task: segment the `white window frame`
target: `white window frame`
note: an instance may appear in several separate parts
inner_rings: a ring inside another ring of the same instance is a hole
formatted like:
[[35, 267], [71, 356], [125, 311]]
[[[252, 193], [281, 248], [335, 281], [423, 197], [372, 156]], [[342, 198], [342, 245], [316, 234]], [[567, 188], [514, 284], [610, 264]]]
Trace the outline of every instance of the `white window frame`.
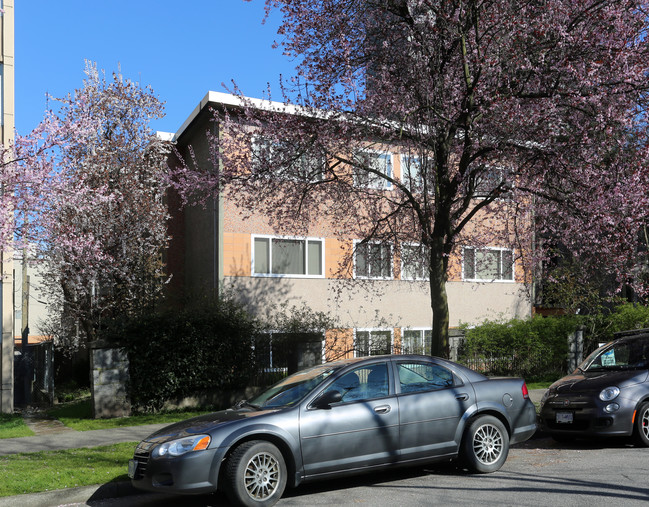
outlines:
[[367, 276], [357, 274], [357, 249], [360, 244], [363, 243], [362, 240], [354, 240], [353, 264], [354, 276], [355, 279], [373, 280], [390, 280], [394, 279], [394, 249], [392, 244], [387, 245], [381, 242], [366, 242], [363, 244], [370, 245], [374, 245], [389, 246], [390, 256], [389, 262], [390, 270], [388, 277], [382, 276], [372, 276], [371, 274]]
[[[422, 354], [426, 355], [425, 333], [428, 332], [431, 334], [431, 340], [432, 338], [432, 329], [424, 327], [410, 327], [406, 328], [401, 328], [401, 354], [411, 354], [404, 351], [405, 332], [418, 332], [420, 336], [421, 342], [424, 347], [424, 351]], [[429, 344], [429, 350], [431, 346], [432, 348], [432, 344], [433, 343]]]
[[389, 350], [388, 354], [392, 354], [394, 350], [394, 330], [390, 328], [354, 328], [354, 357], [372, 357], [371, 355], [365, 356], [359, 356], [358, 351], [357, 342], [358, 344], [357, 335], [360, 332], [369, 332], [369, 338], [368, 347], [371, 351], [372, 343], [372, 333], [381, 332], [381, 333], [390, 332], [390, 339]]
[[[462, 248], [462, 277], [463, 281], [475, 282], [514, 283], [516, 278], [515, 268], [516, 266], [515, 255], [515, 251], [514, 249], [499, 247], [478, 247], [466, 246]], [[476, 267], [475, 252], [483, 251], [486, 250], [500, 252], [499, 260], [500, 264], [500, 272], [503, 273], [503, 264], [502, 266], [503, 259], [502, 252], [507, 252], [511, 253], [512, 261], [511, 271], [512, 275], [512, 279], [497, 278], [489, 279], [477, 277], [478, 271]], [[466, 255], [465, 253], [467, 249], [474, 250], [474, 273], [476, 276], [472, 278], [467, 278], [465, 271]]]
[[417, 277], [411, 278], [413, 277], [404, 276], [405, 272], [405, 267], [403, 251], [403, 247], [412, 247], [419, 248], [423, 246], [418, 243], [402, 242], [401, 257], [401, 267], [400, 274], [401, 280], [416, 281], [424, 281], [429, 280], [429, 276], [427, 274], [426, 266], [423, 267], [425, 272], [421, 277]]
[[[385, 151], [366, 149], [362, 149], [354, 152], [353, 159], [356, 159], [357, 156], [361, 154], [378, 155], [379, 160], [385, 158], [388, 172], [380, 171], [389, 178], [394, 178], [394, 167], [393, 154], [389, 151]], [[380, 179], [380, 184], [372, 184], [371, 181], [366, 184], [360, 182], [356, 173], [359, 169], [354, 166], [353, 171], [354, 186], [360, 188], [365, 188], [379, 190], [392, 190], [392, 182], [369, 173], [366, 173], [368, 178], [376, 177]]]
[[[325, 278], [325, 239], [316, 237], [289, 236], [267, 235], [252, 234], [251, 237], [251, 277], [282, 278]], [[309, 259], [308, 256], [308, 242], [319, 242], [321, 245], [320, 275], [307, 274], [292, 274], [272, 273], [273, 260], [272, 257], [272, 240], [280, 240], [303, 241], [305, 244], [305, 267], [308, 272]], [[269, 273], [259, 273], [255, 272], [255, 239], [267, 239], [269, 243], [268, 261]]]

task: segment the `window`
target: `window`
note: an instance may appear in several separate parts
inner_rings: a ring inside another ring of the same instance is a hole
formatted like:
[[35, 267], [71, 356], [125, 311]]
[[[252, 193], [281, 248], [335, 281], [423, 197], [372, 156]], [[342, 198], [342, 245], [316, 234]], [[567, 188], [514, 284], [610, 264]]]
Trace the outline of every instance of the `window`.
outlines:
[[416, 244], [409, 244], [405, 243], [401, 245], [401, 279], [406, 280], [425, 280], [429, 279], [428, 260], [428, 251], [424, 246]]
[[361, 357], [387, 354], [391, 354], [392, 348], [392, 332], [389, 330], [356, 330], [355, 335], [355, 357]]
[[431, 159], [427, 157], [422, 158], [418, 156], [408, 155], [401, 154], [400, 158], [401, 168], [401, 179], [405, 186], [409, 188], [411, 192], [423, 191], [424, 185], [424, 177], [427, 178], [428, 187], [427, 192], [430, 194], [434, 193], [434, 187], [432, 184], [434, 181], [434, 168]]
[[[382, 174], [392, 179], [392, 155], [388, 152], [382, 152], [360, 151], [354, 154], [354, 166], [353, 170], [354, 174], [354, 184], [359, 187], [363, 187], [377, 189], [391, 189], [391, 183], [380, 175]], [[381, 174], [376, 174], [367, 170], [369, 168]]]
[[324, 261], [323, 255], [324, 249], [324, 240], [308, 238], [283, 238], [260, 236], [253, 236], [252, 276], [290, 276], [323, 277]]
[[463, 252], [463, 279], [468, 280], [491, 281], [514, 281], [514, 255], [513, 251], [509, 249], [487, 248], [482, 249], [466, 247]]
[[384, 279], [388, 279], [392, 278], [392, 248], [390, 245], [375, 243], [356, 243], [354, 256], [355, 278]]
[[259, 173], [265, 172], [271, 175], [290, 180], [321, 181], [325, 170], [325, 157], [313, 152], [309, 152], [299, 147], [294, 148], [286, 144], [271, 140], [262, 136], [254, 136], [252, 142], [252, 171]]
[[[489, 165], [484, 167], [481, 171], [476, 174], [475, 181], [474, 196], [478, 198], [488, 196], [500, 185], [504, 182], [506, 187], [510, 187], [511, 172], [502, 167]], [[504, 198], [509, 198], [511, 193], [505, 192], [499, 197]]]
[[399, 382], [402, 393], [411, 393], [442, 389], [454, 386], [454, 380], [453, 373], [449, 370], [439, 365], [434, 364], [416, 363], [398, 363]]
[[402, 331], [401, 350], [402, 354], [415, 354], [430, 355], [431, 351], [432, 331], [429, 329], [406, 329]]
[[342, 397], [342, 402], [348, 402], [359, 401], [377, 398], [389, 395], [388, 369], [386, 363], [380, 363], [358, 368], [333, 381], [324, 393], [335, 390], [341, 393]]

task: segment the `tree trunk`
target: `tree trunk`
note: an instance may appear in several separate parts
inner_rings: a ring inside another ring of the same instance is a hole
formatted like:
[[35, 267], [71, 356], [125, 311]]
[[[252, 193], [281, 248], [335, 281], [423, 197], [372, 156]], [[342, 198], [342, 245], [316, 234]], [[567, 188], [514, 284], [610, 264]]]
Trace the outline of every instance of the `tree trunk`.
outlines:
[[433, 316], [432, 321], [432, 332], [431, 355], [445, 358], [449, 358], [449, 337], [448, 333], [449, 323], [449, 314], [448, 301], [446, 289], [446, 281], [447, 277], [445, 264], [443, 258], [438, 258], [432, 253], [430, 261], [430, 289], [431, 307]]

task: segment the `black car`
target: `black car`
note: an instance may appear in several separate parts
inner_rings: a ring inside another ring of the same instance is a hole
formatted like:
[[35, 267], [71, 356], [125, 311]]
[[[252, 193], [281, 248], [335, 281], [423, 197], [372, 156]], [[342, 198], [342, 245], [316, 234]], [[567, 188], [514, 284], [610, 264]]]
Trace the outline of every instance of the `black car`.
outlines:
[[638, 445], [649, 447], [649, 328], [618, 333], [613, 341], [597, 349], [571, 374], [552, 384], [542, 399], [539, 426], [558, 440], [566, 440], [578, 437], [601, 436], [633, 436]]
[[135, 487], [151, 491], [181, 493], [207, 493], [222, 487], [235, 503], [245, 505], [271, 505], [278, 501], [287, 485], [293, 487], [303, 482], [346, 474], [373, 471], [396, 465], [413, 465], [460, 456], [471, 471], [482, 473], [497, 471], [506, 460], [510, 444], [530, 439], [536, 429], [536, 414], [524, 381], [513, 378], [490, 379], [458, 364], [429, 356], [395, 355], [350, 359], [316, 366], [288, 377], [250, 401], [240, 403], [233, 408], [173, 424], [151, 435], [139, 444], [129, 465], [129, 474]]

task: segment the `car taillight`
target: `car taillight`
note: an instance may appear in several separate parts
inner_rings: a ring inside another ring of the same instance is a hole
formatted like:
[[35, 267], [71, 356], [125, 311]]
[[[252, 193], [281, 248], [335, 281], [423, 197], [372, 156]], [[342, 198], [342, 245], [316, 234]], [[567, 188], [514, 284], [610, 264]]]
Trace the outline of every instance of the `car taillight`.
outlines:
[[528, 389], [525, 382], [523, 382], [522, 388], [522, 392], [524, 399], [529, 399], [529, 394]]

